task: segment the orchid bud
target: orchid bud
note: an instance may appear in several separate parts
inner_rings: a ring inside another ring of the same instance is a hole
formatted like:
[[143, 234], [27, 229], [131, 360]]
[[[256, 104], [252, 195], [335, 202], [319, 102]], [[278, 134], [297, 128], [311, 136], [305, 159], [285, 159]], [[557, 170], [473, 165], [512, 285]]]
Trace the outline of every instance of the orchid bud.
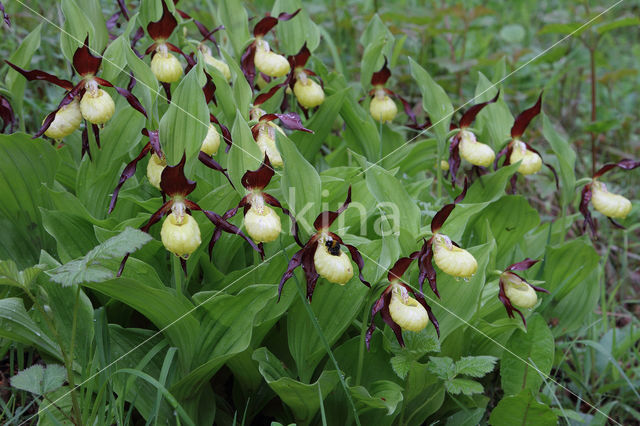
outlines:
[[271, 242], [277, 239], [281, 232], [281, 222], [280, 218], [275, 211], [262, 202], [252, 202], [251, 206], [244, 217], [244, 224], [248, 234], [256, 243], [265, 242]]
[[182, 66], [176, 57], [168, 51], [166, 45], [161, 44], [157, 47], [156, 52], [151, 61], [151, 70], [158, 80], [159, 81], [165, 83], [172, 83], [177, 81], [181, 78], [183, 71]]
[[518, 170], [521, 174], [526, 175], [537, 173], [541, 169], [542, 161], [541, 157], [536, 153], [528, 149], [525, 143], [521, 141], [515, 140], [512, 152], [510, 158], [510, 163], [512, 164], [522, 160]]
[[283, 160], [280, 153], [276, 146], [275, 139], [270, 136], [268, 129], [260, 129], [257, 141], [256, 141], [263, 155], [265, 154], [268, 156], [271, 163], [274, 167], [283, 167]]
[[632, 208], [631, 202], [626, 198], [620, 195], [612, 193], [608, 191], [605, 184], [594, 180], [591, 185], [592, 193], [591, 201], [595, 209], [607, 217], [624, 219], [628, 215]]
[[380, 122], [391, 122], [397, 114], [397, 107], [394, 101], [385, 93], [383, 87], [376, 88], [375, 96], [371, 99], [370, 106], [370, 112], [373, 118]]
[[449, 163], [445, 160], [441, 160], [440, 163], [440, 169], [444, 171], [448, 171], [450, 168]]
[[214, 125], [210, 124], [206, 135], [202, 143], [200, 150], [208, 155], [215, 155], [219, 149], [220, 143], [220, 135]]
[[474, 275], [478, 266], [476, 259], [467, 251], [454, 245], [447, 236], [440, 234], [436, 234], [433, 239], [433, 247], [434, 253], [433, 257], [436, 264], [441, 270], [449, 275], [456, 277], [468, 278]]
[[152, 186], [156, 187], [157, 189], [161, 190], [160, 184], [162, 172], [167, 165], [166, 160], [163, 158], [158, 157], [155, 153], [153, 153], [148, 163], [147, 168], [147, 177]]
[[393, 321], [397, 323], [403, 330], [413, 331], [418, 332], [425, 328], [429, 322], [429, 318], [426, 309], [415, 299], [408, 295], [407, 290], [396, 284], [392, 291], [391, 300], [389, 306], [389, 312]]
[[324, 102], [325, 96], [323, 89], [318, 83], [309, 78], [302, 72], [300, 72], [293, 89], [295, 95], [301, 106], [308, 109], [316, 107]]
[[461, 130], [461, 139], [459, 148], [461, 157], [470, 163], [477, 166], [487, 167], [491, 165], [495, 158], [495, 154], [492, 148], [485, 144], [476, 141], [475, 135], [471, 132], [466, 130]]
[[193, 217], [189, 214], [185, 213], [181, 215], [173, 211], [164, 221], [161, 231], [161, 239], [163, 244], [167, 250], [182, 258], [187, 259], [198, 247], [201, 243], [200, 231], [197, 223]]
[[82, 121], [82, 115], [78, 99], [74, 98], [71, 103], [64, 106], [58, 110], [53, 121], [44, 134], [53, 139], [59, 140], [69, 135], [79, 128]]
[[271, 51], [268, 43], [264, 40], [260, 40], [257, 45], [254, 60], [255, 65], [257, 69], [266, 75], [272, 77], [281, 77], [287, 75], [290, 71], [290, 64], [284, 56], [275, 53]]
[[89, 87], [83, 96], [80, 102], [80, 108], [83, 118], [93, 124], [104, 124], [112, 117], [115, 111], [115, 105], [113, 100], [107, 92], [97, 87], [97, 85], [89, 85]]
[[320, 238], [314, 256], [314, 263], [317, 273], [322, 277], [333, 283], [344, 285], [353, 277], [353, 268], [350, 260], [344, 252], [340, 250], [340, 245], [337, 241], [330, 239], [324, 239]]
[[507, 297], [512, 304], [518, 307], [528, 309], [532, 308], [536, 305], [538, 298], [535, 290], [526, 282], [516, 275], [510, 272], [504, 272], [501, 276], [501, 280], [504, 287], [504, 290]]

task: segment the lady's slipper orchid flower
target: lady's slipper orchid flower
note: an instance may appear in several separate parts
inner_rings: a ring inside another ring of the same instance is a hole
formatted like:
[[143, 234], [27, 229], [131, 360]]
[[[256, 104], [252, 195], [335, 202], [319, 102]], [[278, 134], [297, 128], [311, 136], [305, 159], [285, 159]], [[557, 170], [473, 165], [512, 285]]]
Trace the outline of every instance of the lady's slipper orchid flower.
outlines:
[[477, 115], [483, 108], [489, 104], [496, 102], [499, 96], [499, 91], [494, 98], [488, 101], [474, 105], [465, 112], [459, 122], [459, 131], [451, 139], [449, 150], [450, 154], [448, 162], [449, 169], [451, 172], [451, 180], [453, 185], [456, 186], [456, 177], [461, 161], [461, 157], [470, 163], [475, 167], [488, 167], [494, 162], [495, 154], [492, 148], [488, 145], [476, 141], [476, 136], [469, 128]]
[[540, 260], [533, 260], [528, 258], [520, 262], [515, 263], [507, 267], [504, 272], [500, 275], [499, 284], [499, 299], [504, 305], [507, 311], [509, 317], [514, 318], [513, 311], [517, 312], [520, 316], [526, 328], [526, 321], [521, 311], [514, 306], [524, 309], [531, 309], [537, 304], [538, 298], [536, 292], [542, 292], [549, 293], [546, 289], [532, 285], [512, 271], [522, 271], [528, 269]]
[[[231, 209], [222, 216], [226, 221], [235, 216], [241, 207], [244, 211], [244, 224], [247, 234], [261, 247], [264, 242], [271, 242], [277, 239], [281, 232], [281, 222], [280, 218], [271, 207], [280, 208], [282, 212], [290, 217], [292, 222], [292, 233], [297, 243], [302, 246], [298, 236], [298, 226], [294, 217], [275, 197], [263, 191], [268, 184], [275, 173], [266, 155], [264, 161], [260, 167], [253, 171], [247, 171], [243, 176], [241, 181], [248, 194], [244, 196], [236, 207]], [[211, 253], [214, 245], [222, 233], [218, 229], [210, 241], [209, 252]]]
[[362, 272], [364, 262], [362, 256], [356, 247], [345, 243], [337, 234], [330, 232], [329, 228], [339, 215], [346, 210], [351, 201], [351, 187], [349, 187], [347, 198], [342, 206], [336, 211], [324, 211], [314, 220], [314, 227], [316, 231], [302, 248], [292, 256], [287, 269], [280, 282], [278, 291], [280, 297], [284, 285], [293, 275], [296, 268], [302, 266], [305, 273], [307, 285], [307, 299], [311, 301], [318, 278], [322, 277], [331, 282], [344, 286], [353, 276], [353, 269], [350, 261], [341, 249], [342, 244], [349, 250], [351, 258], [357, 265], [359, 269], [359, 280], [369, 288], [370, 284], [364, 279]]
[[[220, 135], [227, 146], [226, 147], [225, 152], [229, 151], [232, 145], [232, 138], [229, 129], [218, 120], [214, 115], [210, 113], [210, 127], [200, 150], [209, 156], [215, 155], [217, 153], [220, 143]], [[216, 87], [209, 74], [205, 71], [206, 82], [202, 89], [205, 97], [205, 101], [207, 105], [213, 101], [214, 105], [217, 105], [215, 95]], [[220, 128], [220, 134], [215, 127], [214, 124]]]
[[183, 56], [190, 67], [196, 63], [178, 47], [168, 41], [178, 24], [176, 19], [169, 10], [166, 4], [166, 0], [162, 0], [163, 13], [160, 19], [147, 25], [147, 31], [149, 35], [154, 41], [145, 51], [145, 55], [152, 54], [151, 65], [151, 70], [163, 87], [170, 102], [171, 97], [170, 84], [179, 80], [183, 73], [182, 65], [178, 59], [170, 52], [174, 52]]
[[306, 110], [316, 107], [323, 103], [325, 98], [324, 90], [321, 79], [319, 84], [309, 77], [315, 77], [319, 79], [315, 73], [309, 69], [304, 68], [311, 54], [305, 43], [298, 54], [289, 57], [289, 62], [292, 70], [289, 76], [288, 81], [289, 86], [293, 91], [300, 106], [302, 107], [306, 115]]
[[300, 9], [292, 13], [281, 13], [276, 17], [268, 15], [259, 21], [255, 26], [253, 32], [255, 40], [248, 46], [241, 59], [242, 70], [251, 87], [253, 87], [256, 73], [256, 69], [267, 76], [276, 78], [287, 75], [290, 71], [290, 65], [285, 57], [272, 51], [268, 42], [264, 40], [264, 36], [281, 21], [286, 21], [291, 19], [299, 13]]
[[[166, 249], [180, 258], [182, 267], [186, 276], [186, 260], [197, 248], [201, 242], [200, 232], [197, 223], [191, 216], [191, 211], [202, 211], [209, 220], [216, 226], [216, 230], [220, 229], [226, 232], [240, 235], [263, 257], [263, 251], [237, 227], [231, 224], [215, 212], [204, 210], [196, 203], [186, 197], [196, 189], [196, 182], [187, 179], [183, 172], [186, 159], [184, 154], [181, 160], [176, 166], [166, 166], [162, 172], [161, 183], [161, 190], [170, 197], [157, 211], [152, 214], [148, 222], [140, 229], [147, 233], [152, 226], [168, 214], [162, 227], [161, 234], [162, 242]], [[121, 274], [128, 258], [128, 254], [123, 260], [117, 275]]]
[[0, 117], [3, 121], [3, 125], [0, 128], [0, 133], [4, 133], [5, 129], [9, 126], [9, 133], [12, 133], [14, 128], [16, 121], [15, 115], [12, 107], [8, 100], [4, 97], [0, 95]]
[[[498, 160], [503, 156], [505, 156], [504, 166], [521, 161], [520, 165], [517, 171], [524, 175], [534, 174], [538, 172], [543, 164], [549, 168], [554, 175], [556, 183], [556, 187], [559, 188], [559, 181], [555, 168], [548, 163], [544, 162], [539, 152], [533, 148], [528, 143], [524, 142], [520, 139], [532, 119], [536, 117], [541, 111], [542, 93], [534, 106], [521, 112], [515, 120], [511, 130], [511, 140], [504, 149], [499, 152], [493, 165], [497, 169]], [[516, 174], [511, 179], [511, 190], [515, 193]]]
[[373, 74], [371, 78], [371, 84], [374, 88], [369, 92], [369, 96], [372, 96], [369, 108], [370, 113], [375, 120], [381, 122], [391, 122], [397, 114], [397, 107], [391, 96], [396, 97], [403, 105], [404, 110], [414, 125], [417, 125], [416, 118], [409, 104], [406, 100], [389, 89], [385, 88], [385, 84], [391, 76], [391, 72], [387, 65], [387, 60], [385, 56], [385, 61], [381, 69]]
[[[85, 120], [91, 123], [98, 147], [100, 146], [99, 131], [98, 125], [104, 124], [111, 118], [115, 111], [115, 105], [110, 95], [99, 86], [112, 87], [125, 98], [132, 107], [147, 117], [146, 111], [136, 97], [128, 90], [115, 86], [108, 81], [97, 76], [102, 62], [102, 57], [93, 55], [88, 46], [88, 36], [83, 45], [75, 51], [73, 58], [73, 68], [83, 79], [76, 85], [67, 80], [63, 80], [41, 70], [35, 70], [27, 71], [8, 61], [4, 61], [29, 81], [38, 80], [44, 80], [68, 90], [56, 110], [47, 115], [40, 129], [33, 137], [37, 138], [45, 134], [55, 139], [60, 139], [70, 134], [79, 127], [78, 109]], [[83, 135], [82, 155], [86, 152], [90, 155], [88, 141], [87, 128], [85, 127]]]
[[411, 264], [418, 256], [420, 252], [414, 252], [408, 257], [400, 258], [390, 270], [388, 274], [389, 284], [372, 307], [371, 316], [371, 323], [366, 333], [365, 341], [368, 349], [372, 335], [376, 327], [374, 321], [375, 317], [379, 312], [384, 322], [394, 331], [400, 346], [404, 347], [404, 341], [402, 335], [402, 330], [418, 332], [425, 328], [431, 321], [439, 337], [439, 324], [430, 307], [421, 293], [415, 292], [412, 288], [401, 281], [402, 276]]
[[476, 259], [467, 251], [461, 248], [446, 235], [439, 233], [439, 231], [457, 204], [463, 200], [466, 194], [468, 187], [468, 180], [465, 178], [464, 187], [462, 193], [456, 197], [453, 203], [446, 205], [438, 211], [432, 220], [431, 225], [432, 237], [424, 243], [418, 255], [420, 270], [419, 279], [420, 291], [423, 292], [423, 285], [425, 278], [429, 281], [430, 286], [433, 292], [439, 297], [436, 281], [436, 271], [432, 264], [432, 260], [445, 273], [454, 277], [467, 279], [473, 276], [477, 270], [478, 265]]
[[626, 170], [631, 170], [640, 166], [640, 161], [625, 159], [617, 163], [610, 163], [603, 166], [594, 174], [591, 182], [584, 186], [581, 196], [581, 200], [579, 208], [585, 219], [584, 224], [584, 230], [589, 225], [592, 235], [596, 236], [597, 232], [597, 224], [593, 219], [589, 210], [588, 205], [590, 200], [596, 210], [606, 216], [613, 225], [619, 228], [624, 229], [625, 228], [613, 219], [624, 219], [629, 213], [632, 207], [631, 202], [626, 198], [620, 195], [612, 193], [608, 191], [606, 185], [598, 180], [603, 175], [609, 171], [617, 167]]

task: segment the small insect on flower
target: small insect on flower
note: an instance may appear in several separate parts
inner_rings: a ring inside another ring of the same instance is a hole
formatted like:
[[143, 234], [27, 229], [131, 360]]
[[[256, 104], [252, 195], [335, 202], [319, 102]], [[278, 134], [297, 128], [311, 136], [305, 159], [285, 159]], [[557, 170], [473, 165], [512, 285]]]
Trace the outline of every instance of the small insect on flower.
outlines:
[[516, 308], [529, 309], [533, 308], [537, 304], [538, 298], [536, 292], [540, 292], [549, 293], [546, 289], [532, 285], [512, 271], [522, 271], [530, 268], [540, 260], [527, 259], [520, 262], [515, 263], [507, 267], [504, 272], [500, 275], [499, 284], [499, 299], [504, 305], [507, 311], [509, 317], [514, 318], [514, 311], [518, 313], [522, 319], [524, 325], [526, 326], [526, 321], [524, 316], [520, 310]]
[[[140, 229], [147, 233], [151, 226], [161, 220], [164, 216], [168, 215], [163, 224], [161, 232], [162, 242], [166, 249], [180, 258], [182, 267], [186, 276], [186, 259], [201, 245], [201, 238], [199, 228], [195, 219], [191, 216], [193, 211], [201, 211], [216, 227], [214, 234], [219, 230], [239, 235], [247, 241], [262, 257], [265, 253], [238, 228], [228, 222], [217, 213], [203, 209], [196, 203], [186, 198], [196, 189], [196, 182], [187, 179], [183, 172], [186, 159], [184, 154], [181, 160], [176, 166], [166, 166], [162, 172], [160, 185], [162, 190], [169, 198], [157, 211], [152, 214], [148, 222]], [[117, 276], [122, 273], [129, 255], [123, 259]]]
[[368, 350], [372, 335], [376, 327], [374, 322], [375, 316], [379, 313], [386, 324], [393, 330], [400, 345], [404, 347], [402, 331], [420, 332], [431, 321], [439, 337], [439, 324], [422, 294], [415, 292], [412, 288], [401, 281], [402, 276], [414, 260], [418, 258], [420, 252], [414, 252], [408, 257], [399, 258], [389, 272], [388, 277], [389, 284], [382, 293], [378, 300], [374, 303], [371, 313], [371, 323], [366, 333], [365, 339]]
[[329, 228], [339, 215], [346, 210], [351, 201], [351, 187], [349, 187], [347, 197], [344, 203], [337, 211], [324, 211], [314, 220], [314, 227], [316, 231], [302, 248], [292, 256], [287, 269], [280, 282], [278, 291], [280, 297], [284, 285], [293, 275], [296, 268], [302, 266], [305, 273], [307, 284], [307, 299], [311, 301], [318, 278], [322, 277], [333, 283], [344, 285], [353, 277], [353, 269], [350, 261], [341, 249], [342, 246], [346, 247], [351, 255], [351, 259], [356, 263], [359, 269], [359, 280], [369, 288], [370, 284], [364, 279], [362, 272], [364, 262], [362, 256], [356, 247], [345, 243], [337, 234], [330, 232]]
[[413, 125], [417, 125], [415, 116], [408, 102], [403, 98], [391, 90], [386, 88], [385, 85], [391, 75], [391, 72], [387, 65], [387, 58], [385, 57], [384, 63], [381, 69], [373, 74], [370, 81], [373, 88], [369, 92], [369, 96], [372, 96], [369, 107], [370, 114], [375, 120], [383, 123], [392, 121], [397, 114], [398, 109], [395, 103], [391, 97], [396, 97], [403, 105], [404, 111], [409, 117]]
[[325, 95], [321, 79], [320, 84], [316, 83], [311, 77], [319, 78], [312, 70], [305, 68], [311, 54], [305, 43], [299, 52], [295, 56], [290, 56], [288, 60], [292, 70], [287, 80], [290, 88], [292, 89], [300, 106], [304, 109], [306, 115], [306, 110], [319, 106], [324, 102]]
[[[499, 159], [504, 156], [505, 158], [503, 166], [505, 166], [516, 163], [520, 161], [520, 165], [517, 171], [523, 175], [528, 175], [537, 173], [543, 164], [551, 170], [555, 179], [557, 189], [559, 189], [559, 180], [555, 168], [548, 163], [544, 162], [539, 152], [530, 145], [520, 139], [532, 119], [536, 117], [541, 111], [542, 93], [541, 93], [535, 105], [532, 107], [521, 112], [515, 120], [511, 130], [511, 140], [504, 149], [499, 152], [494, 162], [494, 168], [497, 169]], [[517, 177], [515, 174], [511, 179], [511, 192], [514, 193]]]
[[451, 180], [453, 185], [456, 186], [456, 176], [461, 162], [461, 158], [466, 160], [475, 167], [488, 167], [494, 162], [495, 154], [491, 147], [481, 142], [477, 142], [476, 137], [470, 127], [478, 113], [486, 106], [497, 101], [500, 93], [499, 90], [495, 97], [488, 101], [474, 105], [465, 112], [461, 118], [459, 124], [459, 130], [451, 139], [449, 149], [450, 153], [448, 163], [448, 168], [451, 172]]
[[[8, 61], [4, 61], [29, 81], [38, 80], [44, 80], [63, 88], [67, 91], [55, 111], [51, 112], [44, 120], [40, 129], [33, 137], [37, 138], [44, 134], [54, 139], [59, 140], [69, 135], [79, 127], [81, 122], [79, 115], [91, 124], [99, 148], [100, 146], [99, 129], [98, 125], [102, 125], [111, 119], [115, 111], [115, 104], [110, 95], [99, 86], [113, 87], [119, 95], [123, 96], [132, 107], [147, 117], [146, 111], [136, 97], [128, 90], [115, 86], [108, 81], [97, 76], [102, 63], [102, 57], [93, 55], [89, 47], [89, 41], [88, 36], [81, 47], [76, 50], [73, 56], [73, 68], [83, 79], [75, 85], [70, 81], [60, 79], [55, 76], [40, 70], [27, 71]], [[90, 156], [87, 131], [85, 126], [82, 139], [82, 154], [86, 153]], [[131, 81], [135, 85], [135, 79]]]
[[424, 280], [428, 279], [432, 291], [439, 297], [436, 281], [436, 271], [432, 263], [432, 259], [440, 269], [447, 274], [454, 277], [467, 279], [473, 276], [477, 270], [478, 265], [476, 259], [467, 251], [461, 248], [456, 244], [446, 235], [439, 233], [439, 231], [457, 204], [463, 200], [466, 194], [468, 187], [468, 181], [465, 177], [464, 185], [462, 193], [455, 198], [454, 203], [448, 204], [438, 211], [432, 220], [431, 225], [432, 236], [427, 242], [426, 240], [417, 256], [419, 261], [420, 269], [419, 279], [420, 291], [422, 292]]
[[[282, 212], [290, 217], [292, 222], [292, 233], [297, 243], [303, 245], [298, 238], [298, 226], [294, 217], [275, 197], [263, 191], [268, 184], [275, 173], [270, 163], [269, 158], [265, 156], [263, 163], [257, 170], [245, 172], [241, 180], [242, 184], [248, 192], [241, 200], [237, 206], [229, 210], [223, 215], [223, 219], [228, 220], [237, 214], [241, 207], [244, 211], [244, 226], [249, 236], [262, 248], [262, 243], [271, 242], [277, 239], [281, 232], [281, 222], [280, 218], [271, 207], [280, 208]], [[212, 237], [209, 247], [210, 253], [221, 234], [219, 230]]]
[[268, 42], [264, 40], [264, 36], [277, 25], [279, 21], [287, 21], [295, 17], [301, 11], [299, 9], [292, 13], [280, 13], [277, 18], [268, 14], [255, 25], [253, 32], [254, 36], [254, 41], [247, 48], [243, 54], [241, 60], [242, 70], [250, 85], [253, 87], [256, 73], [256, 69], [267, 76], [277, 78], [287, 75], [291, 69], [289, 62], [285, 57], [272, 51]]
[[624, 219], [630, 212], [632, 208], [631, 202], [623, 196], [609, 192], [605, 184], [597, 180], [607, 172], [617, 167], [626, 170], [631, 170], [640, 166], [640, 161], [629, 159], [624, 159], [617, 163], [610, 163], [605, 165], [595, 172], [590, 183], [586, 184], [582, 191], [579, 209], [585, 219], [583, 229], [584, 231], [588, 226], [593, 236], [597, 237], [597, 223], [592, 217], [588, 207], [590, 200], [596, 210], [606, 216], [613, 225], [618, 228], [624, 229], [624, 227], [613, 219]]

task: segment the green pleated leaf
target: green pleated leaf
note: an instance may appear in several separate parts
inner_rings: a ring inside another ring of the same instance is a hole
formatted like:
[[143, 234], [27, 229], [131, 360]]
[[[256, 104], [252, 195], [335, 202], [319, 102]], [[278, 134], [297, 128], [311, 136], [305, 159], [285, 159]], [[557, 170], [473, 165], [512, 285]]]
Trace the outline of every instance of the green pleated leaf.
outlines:
[[[502, 93], [500, 97], [496, 102], [486, 105], [477, 116], [471, 127], [481, 129], [481, 133], [476, 135], [480, 141], [489, 145], [496, 151], [501, 149], [506, 141], [510, 139], [510, 130], [513, 124], [514, 120], [508, 107], [504, 101], [504, 96]], [[478, 81], [476, 86], [473, 104], [489, 101], [495, 96], [500, 87], [496, 86], [483, 75], [480, 71], [478, 74]], [[465, 112], [472, 105], [470, 104], [464, 108]]]
[[514, 425], [531, 426], [549, 426], [556, 425], [558, 420], [556, 414], [546, 405], [538, 402], [534, 397], [529, 389], [525, 389], [515, 396], [505, 396], [492, 411], [489, 421], [492, 426], [510, 426]]
[[376, 409], [386, 411], [386, 415], [392, 415], [396, 410], [403, 399], [402, 391], [403, 387], [394, 382], [386, 380], [381, 380], [372, 383], [368, 389], [363, 386], [350, 387], [350, 391], [358, 409], [359, 414], [365, 412]]
[[281, 53], [285, 55], [294, 55], [298, 53], [305, 42], [312, 53], [320, 43], [320, 34], [317, 26], [310, 18], [306, 8], [303, 8], [302, 0], [276, 0], [272, 10], [272, 15], [275, 16], [282, 12], [291, 13], [298, 9], [302, 9], [294, 18], [288, 21], [279, 22], [276, 28], [276, 32], [281, 48]]
[[561, 136], [555, 128], [547, 116], [543, 113], [542, 117], [543, 123], [543, 134], [545, 138], [551, 146], [555, 154], [551, 161], [557, 163], [557, 169], [560, 180], [560, 187], [561, 199], [564, 206], [570, 205], [574, 198], [576, 193], [575, 186], [575, 173], [574, 171], [576, 158], [576, 154], [565, 137]]
[[[93, 54], [100, 54], [106, 45], [106, 41], [101, 38], [96, 31], [96, 28], [85, 11], [84, 4], [81, 8], [76, 0], [62, 0], [61, 6], [65, 19], [63, 26], [64, 31], [60, 32], [60, 43], [63, 54], [67, 60], [71, 63], [76, 49], [82, 45], [86, 37], [89, 36], [89, 46]], [[98, 22], [96, 26], [101, 25]], [[86, 12], [90, 12], [87, 8]]]
[[169, 165], [176, 165], [185, 153], [187, 157], [187, 174], [190, 165], [197, 161], [197, 155], [208, 130], [209, 124], [209, 112], [198, 76], [198, 67], [194, 67], [181, 81], [172, 97], [171, 105], [160, 121], [159, 130], [159, 137]]
[[240, 112], [238, 111], [235, 116], [235, 120], [231, 131], [233, 146], [229, 152], [228, 161], [228, 172], [235, 186], [236, 190], [244, 191], [243, 187], [241, 183], [241, 179], [245, 172], [249, 170], [256, 170], [263, 161], [264, 156], [254, 139], [250, 128]]
[[219, 2], [218, 11], [218, 16], [224, 26], [229, 39], [234, 49], [236, 57], [240, 57], [247, 43], [252, 36], [249, 32], [248, 16], [244, 7], [238, 7], [236, 0], [223, 0]]

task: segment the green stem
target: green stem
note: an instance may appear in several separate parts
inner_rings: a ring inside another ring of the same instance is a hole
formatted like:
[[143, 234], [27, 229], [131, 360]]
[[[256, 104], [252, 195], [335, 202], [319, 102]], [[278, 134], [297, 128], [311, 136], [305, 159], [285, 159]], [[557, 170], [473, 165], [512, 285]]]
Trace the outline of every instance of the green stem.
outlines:
[[442, 159], [442, 152], [441, 145], [443, 145], [439, 139], [437, 142], [437, 153], [436, 172], [437, 194], [437, 199], [440, 200], [442, 196], [442, 183], [443, 175], [441, 167], [440, 167]]
[[383, 157], [383, 146], [382, 129], [383, 123], [381, 119], [379, 122], [379, 161], [382, 161]]
[[[364, 303], [361, 329], [358, 358], [356, 379], [355, 382], [355, 386], [359, 386], [361, 382], [364, 360], [364, 356], [365, 340], [367, 328], [368, 310], [368, 303]], [[368, 301], [368, 298], [365, 300]]]
[[177, 256], [172, 256], [172, 267], [174, 278], [174, 287], [177, 294], [182, 294], [182, 289], [183, 273], [182, 268], [180, 262], [180, 258]]

